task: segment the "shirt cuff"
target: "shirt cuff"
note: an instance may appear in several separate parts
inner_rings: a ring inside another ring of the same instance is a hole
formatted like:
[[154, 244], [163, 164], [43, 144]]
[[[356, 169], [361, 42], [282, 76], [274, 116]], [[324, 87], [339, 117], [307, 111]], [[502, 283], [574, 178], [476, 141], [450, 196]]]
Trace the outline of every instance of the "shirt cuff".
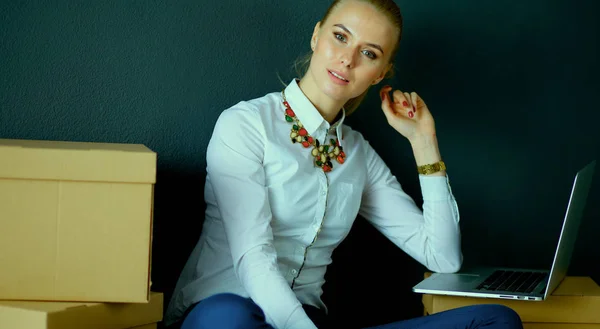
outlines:
[[450, 185], [448, 176], [433, 176], [419, 175], [419, 179], [424, 201], [445, 201], [453, 199], [453, 197]]
[[315, 325], [310, 319], [304, 311], [302, 306], [294, 311], [287, 322], [286, 329], [319, 329]]

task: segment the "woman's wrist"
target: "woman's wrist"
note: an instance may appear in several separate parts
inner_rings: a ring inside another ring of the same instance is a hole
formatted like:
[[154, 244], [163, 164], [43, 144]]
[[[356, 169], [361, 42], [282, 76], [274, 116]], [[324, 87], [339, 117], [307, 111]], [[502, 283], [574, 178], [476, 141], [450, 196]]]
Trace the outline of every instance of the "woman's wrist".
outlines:
[[[417, 136], [411, 139], [410, 142], [413, 152], [417, 166], [427, 165], [436, 163], [442, 160], [439, 149], [436, 134], [431, 134], [433, 135]], [[441, 176], [445, 175], [445, 171], [440, 171], [429, 175], [432, 176]]]

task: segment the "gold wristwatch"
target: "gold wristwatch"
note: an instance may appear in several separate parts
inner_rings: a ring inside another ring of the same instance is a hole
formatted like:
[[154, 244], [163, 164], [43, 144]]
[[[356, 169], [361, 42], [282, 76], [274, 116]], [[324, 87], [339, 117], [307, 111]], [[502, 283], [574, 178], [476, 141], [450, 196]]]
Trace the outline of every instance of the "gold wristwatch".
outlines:
[[441, 171], [445, 171], [446, 167], [444, 162], [440, 160], [440, 161], [437, 162], [432, 164], [428, 164], [420, 166], [418, 166], [418, 173], [424, 175], [428, 175]]

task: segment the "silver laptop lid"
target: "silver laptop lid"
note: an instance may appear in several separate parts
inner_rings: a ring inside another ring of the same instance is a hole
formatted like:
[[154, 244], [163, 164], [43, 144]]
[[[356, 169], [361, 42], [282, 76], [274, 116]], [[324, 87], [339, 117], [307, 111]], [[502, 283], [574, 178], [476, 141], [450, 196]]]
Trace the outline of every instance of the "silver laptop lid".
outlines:
[[544, 298], [546, 298], [560, 283], [566, 275], [570, 262], [575, 243], [591, 183], [596, 161], [594, 160], [579, 171], [575, 177], [568, 205], [558, 243], [553, 262], [547, 287], [545, 291]]

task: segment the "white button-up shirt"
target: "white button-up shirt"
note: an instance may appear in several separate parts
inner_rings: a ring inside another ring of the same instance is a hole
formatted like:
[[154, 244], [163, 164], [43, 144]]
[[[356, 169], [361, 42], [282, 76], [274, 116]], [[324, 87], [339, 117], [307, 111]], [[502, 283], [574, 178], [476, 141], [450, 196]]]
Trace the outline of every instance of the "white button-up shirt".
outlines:
[[294, 80], [284, 89], [287, 101], [310, 135], [325, 144], [331, 139], [338, 138], [346, 156], [344, 164], [333, 161], [333, 170], [327, 173], [315, 165], [311, 149], [290, 141], [292, 123], [286, 121], [282, 93], [274, 92], [253, 100], [241, 102], [224, 111], [219, 117], [207, 150], [207, 173], [205, 190], [206, 214], [200, 238], [181, 274], [165, 317], [167, 324], [179, 319], [190, 305], [217, 293], [232, 293], [251, 298], [264, 312], [268, 323], [279, 329], [284, 328], [303, 329], [315, 327], [302, 308], [303, 303], [326, 309], [320, 297], [326, 269], [331, 262], [332, 252], [348, 234], [358, 213], [404, 251], [434, 272], [456, 272], [462, 264], [458, 208], [447, 177], [419, 176], [423, 199], [423, 212], [404, 191], [387, 166], [360, 133], [343, 124], [344, 116], [332, 126], [325, 121]]

